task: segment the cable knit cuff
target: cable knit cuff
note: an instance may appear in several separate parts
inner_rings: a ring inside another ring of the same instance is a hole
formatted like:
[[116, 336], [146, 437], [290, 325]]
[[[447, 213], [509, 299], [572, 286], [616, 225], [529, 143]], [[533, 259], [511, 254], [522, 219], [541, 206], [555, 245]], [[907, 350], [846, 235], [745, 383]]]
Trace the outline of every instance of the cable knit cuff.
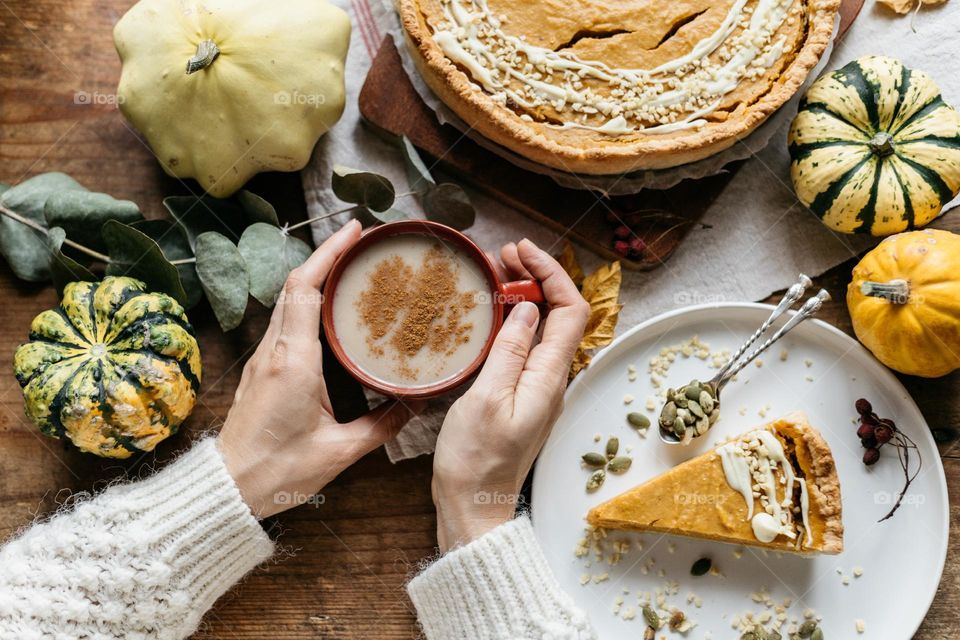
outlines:
[[190, 450], [158, 473], [137, 483], [116, 486], [108, 491], [116, 511], [127, 511], [147, 544], [153, 547], [157, 558], [171, 569], [171, 588], [179, 591], [178, 596], [191, 599], [188, 616], [197, 619], [185, 621], [187, 627], [193, 627], [218, 598], [252, 569], [273, 555], [274, 545], [241, 497], [239, 490], [226, 468], [215, 439], [209, 438], [198, 443]]
[[411, 581], [407, 587], [428, 640], [505, 640], [509, 639], [564, 640], [584, 640], [595, 637], [585, 615], [559, 586], [534, 535], [530, 518], [523, 516], [497, 528], [469, 544], [447, 554]]

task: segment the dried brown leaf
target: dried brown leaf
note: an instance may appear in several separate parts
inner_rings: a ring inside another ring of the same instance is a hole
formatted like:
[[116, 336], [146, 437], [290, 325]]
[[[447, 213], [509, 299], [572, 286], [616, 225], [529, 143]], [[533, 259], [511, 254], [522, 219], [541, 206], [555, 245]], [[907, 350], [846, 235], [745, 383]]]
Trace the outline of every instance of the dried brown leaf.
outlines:
[[563, 269], [579, 288], [582, 285], [585, 275], [576, 257], [572, 243], [565, 241], [561, 252], [556, 258]]
[[590, 363], [591, 357], [587, 352], [594, 349], [608, 345], [613, 339], [620, 311], [623, 306], [618, 302], [622, 278], [620, 263], [615, 262], [608, 265], [603, 265], [583, 279], [581, 294], [590, 305], [590, 315], [580, 344], [575, 354], [569, 375], [571, 380]]
[[877, 0], [878, 4], [883, 5], [902, 15], [908, 14], [911, 10], [918, 9], [922, 6], [941, 4], [947, 0]]

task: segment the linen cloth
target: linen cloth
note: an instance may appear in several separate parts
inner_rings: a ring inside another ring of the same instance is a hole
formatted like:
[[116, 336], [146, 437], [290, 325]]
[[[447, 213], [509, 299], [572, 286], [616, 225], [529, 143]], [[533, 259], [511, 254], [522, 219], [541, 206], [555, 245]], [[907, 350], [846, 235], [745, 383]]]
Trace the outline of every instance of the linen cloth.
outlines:
[[[789, 122], [785, 122], [767, 146], [749, 158], [702, 218], [711, 228], [692, 230], [675, 253], [658, 270], [643, 273], [624, 271], [621, 300], [624, 305], [617, 329], [618, 334], [659, 313], [691, 304], [760, 300], [794, 282], [801, 271], [814, 277], [857, 255], [875, 243], [874, 239], [833, 233], [796, 199], [790, 181], [786, 138]], [[309, 215], [314, 216], [344, 208], [329, 188], [332, 169], [337, 163], [386, 175], [402, 192], [407, 182], [400, 151], [362, 125], [356, 101], [366, 75], [384, 35], [397, 25], [391, 3], [374, 0], [334, 0], [351, 15], [354, 28], [346, 68], [347, 106], [341, 121], [319, 141], [312, 160], [302, 175]], [[960, 0], [922, 9], [914, 18], [899, 16], [869, 0], [843, 40], [835, 44], [826, 69], [835, 69], [863, 55], [890, 55], [934, 77], [948, 103], [960, 106], [960, 74], [953, 73], [952, 64], [960, 55]], [[466, 233], [485, 249], [494, 251], [506, 242], [528, 238], [552, 253], [559, 251], [563, 238], [492, 198], [466, 187], [478, 211], [477, 223]], [[412, 421], [386, 448], [390, 459], [395, 461], [431, 452], [451, 398], [433, 400], [425, 413]], [[314, 238], [319, 244], [346, 219], [332, 218], [313, 225]], [[602, 261], [580, 248], [577, 255], [588, 270]], [[399, 201], [397, 207], [410, 212], [420, 211], [415, 199]]]

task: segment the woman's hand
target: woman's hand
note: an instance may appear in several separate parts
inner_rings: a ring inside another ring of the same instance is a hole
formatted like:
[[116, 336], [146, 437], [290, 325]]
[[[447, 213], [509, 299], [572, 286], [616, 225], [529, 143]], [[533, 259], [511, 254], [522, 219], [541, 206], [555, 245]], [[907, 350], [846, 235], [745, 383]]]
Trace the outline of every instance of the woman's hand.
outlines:
[[401, 403], [387, 402], [351, 423], [338, 424], [334, 418], [323, 375], [320, 338], [321, 288], [335, 260], [360, 238], [361, 225], [352, 220], [319, 247], [304, 264], [292, 271], [278, 300], [262, 342], [244, 368], [234, 401], [219, 437], [219, 443], [227, 468], [239, 487], [241, 494], [255, 516], [264, 518], [306, 501], [351, 464], [395, 435], [410, 417], [410, 411]]
[[515, 306], [507, 318], [475, 383], [452, 407], [445, 420], [436, 447], [432, 490], [438, 518], [438, 541], [441, 551], [469, 542], [513, 517], [520, 487], [562, 409], [569, 368], [589, 316], [589, 307], [570, 278], [551, 256], [526, 239], [518, 245], [506, 245], [500, 255], [509, 276], [540, 279], [549, 308], [540, 344], [533, 346], [540, 317], [539, 309], [528, 301]]

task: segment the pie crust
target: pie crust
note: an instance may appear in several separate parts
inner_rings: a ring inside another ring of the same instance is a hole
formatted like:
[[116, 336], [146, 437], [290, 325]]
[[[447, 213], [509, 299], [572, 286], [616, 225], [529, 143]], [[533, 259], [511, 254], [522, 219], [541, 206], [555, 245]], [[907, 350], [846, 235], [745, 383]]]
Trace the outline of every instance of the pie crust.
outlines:
[[[808, 555], [841, 553], [843, 546], [842, 506], [839, 481], [831, 450], [819, 432], [808, 423], [805, 414], [794, 413], [735, 439], [735, 443], [755, 439], [757, 430], [769, 431], [781, 442], [796, 476], [804, 479], [808, 498], [807, 520], [811, 536], [807, 538], [799, 517], [794, 515], [790, 528], [797, 534], [794, 540], [780, 533], [769, 542], [759, 541], [751, 524], [744, 497], [728, 483], [720, 453], [715, 449], [681, 464], [667, 472], [592, 509], [587, 516], [588, 523], [599, 528], [668, 533]], [[765, 512], [762, 501], [754, 496], [753, 514]], [[791, 506], [798, 506], [797, 491], [790, 491]], [[781, 501], [789, 495], [782, 491], [778, 496]]]
[[[395, 0], [410, 52], [426, 84], [461, 118], [481, 135], [534, 162], [567, 172], [602, 175], [671, 167], [699, 160], [724, 150], [753, 131], [797, 92], [831, 40], [840, 0], [422, 0]], [[463, 9], [475, 14], [463, 24], [482, 24], [481, 37], [474, 37], [450, 16], [464, 16]], [[768, 30], [749, 31], [753, 16], [766, 16], [773, 5], [779, 13], [770, 13]], [[672, 86], [676, 104], [660, 108]], [[685, 61], [679, 70], [655, 71]], [[500, 69], [492, 76], [475, 65]], [[567, 74], [572, 63], [585, 73]], [[743, 52], [752, 63], [737, 66]]]

